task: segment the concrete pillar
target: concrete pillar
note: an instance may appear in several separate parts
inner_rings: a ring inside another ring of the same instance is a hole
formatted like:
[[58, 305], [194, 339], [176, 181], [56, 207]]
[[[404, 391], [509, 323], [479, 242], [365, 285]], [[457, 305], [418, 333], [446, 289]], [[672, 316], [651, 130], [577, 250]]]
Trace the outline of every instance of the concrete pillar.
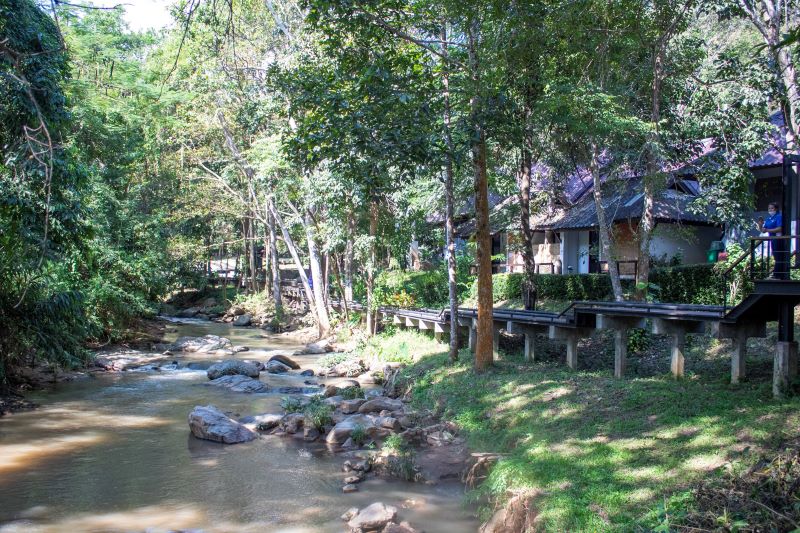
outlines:
[[525, 333], [524, 336], [524, 357], [525, 361], [532, 362], [535, 360], [535, 340], [536, 336], [535, 333]]
[[497, 361], [500, 359], [499, 346], [500, 332], [500, 328], [495, 326], [493, 329], [493, 360]]
[[577, 370], [578, 353], [577, 352], [578, 336], [573, 334], [566, 338], [566, 362], [569, 368], [573, 370]]
[[736, 384], [746, 376], [746, 368], [747, 336], [743, 334], [738, 334], [733, 340], [733, 350], [731, 362], [731, 383]]
[[434, 331], [434, 337], [435, 341], [440, 342], [442, 342], [443, 334], [442, 332], [435, 330]]
[[469, 349], [474, 353], [476, 348], [477, 338], [477, 326], [474, 322], [469, 329]]
[[672, 339], [671, 348], [671, 371], [674, 378], [680, 378], [684, 376], [684, 370], [685, 360], [684, 356], [685, 344], [685, 332], [681, 331], [676, 331], [671, 334]]
[[782, 340], [777, 343], [774, 361], [773, 380], [773, 395], [776, 397], [781, 397], [785, 395], [788, 390], [793, 379], [797, 376], [798, 368], [798, 345], [796, 341], [787, 342]]
[[627, 362], [627, 353], [628, 331], [627, 329], [618, 329], [614, 331], [615, 361], [614, 374], [615, 378], [622, 378], [625, 373]]

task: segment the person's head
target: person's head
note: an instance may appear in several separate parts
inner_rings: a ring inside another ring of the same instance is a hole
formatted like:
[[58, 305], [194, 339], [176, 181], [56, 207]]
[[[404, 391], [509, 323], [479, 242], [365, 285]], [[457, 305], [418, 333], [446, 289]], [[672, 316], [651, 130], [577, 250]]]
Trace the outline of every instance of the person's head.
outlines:
[[768, 211], [770, 214], [774, 214], [779, 212], [779, 206], [777, 202], [772, 202], [768, 204]]

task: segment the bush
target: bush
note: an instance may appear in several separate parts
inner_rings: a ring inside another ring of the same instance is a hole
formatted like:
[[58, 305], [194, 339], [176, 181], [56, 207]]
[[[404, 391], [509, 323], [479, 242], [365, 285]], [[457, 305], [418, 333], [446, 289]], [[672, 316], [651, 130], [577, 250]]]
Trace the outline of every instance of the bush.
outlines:
[[363, 390], [359, 387], [353, 386], [340, 389], [339, 394], [342, 398], [346, 400], [359, 399], [364, 398], [364, 394]]
[[368, 439], [368, 435], [363, 425], [358, 424], [353, 427], [350, 437], [354, 444], [358, 446], [362, 446]]
[[[611, 298], [612, 290], [609, 276], [605, 274], [569, 274], [565, 275], [553, 274], [535, 274], [533, 278], [539, 299], [562, 300], [606, 300]], [[521, 299], [523, 283], [525, 277], [524, 273], [506, 273], [493, 275], [493, 299], [494, 303], [505, 300]], [[471, 299], [477, 299], [477, 279], [471, 287], [470, 294]]]
[[317, 395], [312, 397], [308, 404], [305, 406], [304, 413], [306, 420], [315, 428], [322, 433], [326, 425], [332, 424], [333, 420], [332, 418], [333, 410], [332, 406], [326, 404], [321, 396]]
[[721, 304], [724, 284], [720, 273], [725, 263], [715, 264], [690, 265], [666, 268], [658, 268], [651, 271], [649, 281], [654, 299], [661, 302], [703, 304], [714, 305]]
[[286, 396], [281, 399], [280, 403], [280, 407], [287, 413], [295, 413], [303, 411], [304, 407], [302, 402], [299, 398], [295, 397]]

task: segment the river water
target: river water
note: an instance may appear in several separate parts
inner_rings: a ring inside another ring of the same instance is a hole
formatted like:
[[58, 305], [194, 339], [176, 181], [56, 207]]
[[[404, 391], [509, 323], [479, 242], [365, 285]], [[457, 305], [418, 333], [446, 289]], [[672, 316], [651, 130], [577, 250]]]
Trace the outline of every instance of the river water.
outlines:
[[[204, 371], [185, 369], [187, 363], [218, 360], [207, 355], [187, 354], [175, 358], [182, 368], [173, 371], [104, 373], [59, 385], [56, 389], [29, 396], [42, 407], [0, 418], [0, 532], [159, 531], [198, 529], [209, 532], [340, 532], [347, 529], [339, 516], [350, 507], [363, 507], [377, 500], [398, 507], [400, 518], [429, 533], [476, 531], [478, 525], [471, 511], [463, 505], [463, 486], [454, 483], [431, 486], [370, 478], [359, 485], [359, 493], [342, 494], [342, 457], [328, 451], [322, 443], [307, 443], [291, 438], [267, 436], [246, 444], [226, 445], [195, 439], [188, 430], [187, 417], [193, 406], [211, 404], [242, 416], [279, 411], [280, 395], [236, 393], [210, 385]], [[252, 349], [235, 357], [258, 360], [265, 350], [297, 347], [281, 335], [262, 337], [263, 331], [200, 321], [177, 325], [167, 337], [168, 342], [181, 335], [217, 334]], [[262, 374], [260, 379], [274, 386], [302, 386], [303, 376]], [[319, 356], [299, 356], [295, 358], [305, 369]]]

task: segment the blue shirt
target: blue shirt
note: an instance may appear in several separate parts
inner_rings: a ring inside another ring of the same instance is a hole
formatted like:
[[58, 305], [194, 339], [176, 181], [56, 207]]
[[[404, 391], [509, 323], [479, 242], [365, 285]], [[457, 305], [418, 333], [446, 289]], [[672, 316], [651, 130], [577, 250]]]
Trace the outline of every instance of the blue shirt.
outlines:
[[763, 227], [766, 230], [771, 229], [782, 228], [782, 218], [781, 213], [776, 213], [768, 217], [765, 221]]

